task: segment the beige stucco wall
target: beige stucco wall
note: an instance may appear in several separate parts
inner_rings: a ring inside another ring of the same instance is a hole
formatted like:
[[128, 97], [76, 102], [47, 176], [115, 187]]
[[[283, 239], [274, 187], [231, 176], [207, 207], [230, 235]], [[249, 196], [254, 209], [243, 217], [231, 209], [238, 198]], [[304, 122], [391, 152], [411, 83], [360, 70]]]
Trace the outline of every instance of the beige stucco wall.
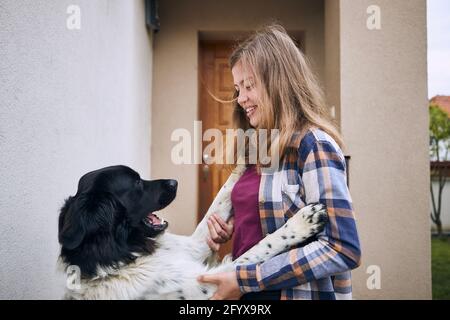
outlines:
[[331, 111], [334, 112], [334, 117], [337, 125], [340, 125], [341, 120], [340, 115], [340, 26], [339, 1], [333, 0], [326, 0], [324, 7], [324, 77], [323, 82], [325, 90], [326, 99]]
[[[152, 51], [151, 40], [145, 25], [144, 1], [114, 1], [100, 0], [58, 1], [1, 0], [0, 8], [0, 299], [61, 299], [66, 282], [62, 273], [56, 271], [56, 263], [60, 248], [58, 241], [58, 216], [60, 208], [67, 197], [75, 194], [79, 178], [88, 171], [115, 164], [124, 164], [134, 168], [146, 178], [150, 177], [150, 139]], [[71, 30], [66, 28], [67, 9], [70, 4], [78, 4], [81, 14], [81, 29]]]
[[[399, 0], [359, 0], [341, 0], [339, 9], [340, 21], [341, 125], [348, 152], [352, 158], [350, 164], [350, 187], [357, 215], [363, 253], [363, 264], [354, 274], [355, 298], [400, 299], [431, 298], [429, 202], [428, 116], [427, 97], [426, 0], [403, 1]], [[366, 8], [375, 3], [381, 10], [381, 29], [370, 31], [366, 26], [367, 15]], [[381, 271], [381, 290], [368, 290], [366, 286], [367, 277], [366, 270], [371, 265], [379, 266]]]
[[197, 82], [198, 50], [198, 33], [207, 34], [208, 39], [222, 38], [226, 33], [228, 38], [231, 34], [254, 30], [257, 26], [269, 21], [275, 17], [289, 30], [298, 31], [307, 30], [305, 37], [305, 48], [319, 75], [323, 79], [323, 1], [292, 0], [284, 1], [271, 0], [262, 2], [257, 0], [243, 1], [236, 0], [224, 1], [191, 0], [185, 1], [165, 0], [159, 2], [159, 14], [161, 22], [161, 29], [154, 39], [153, 108], [152, 133], [152, 177], [176, 178], [180, 182], [178, 195], [174, 203], [164, 211], [164, 215], [170, 222], [170, 230], [184, 234], [192, 233], [196, 224], [197, 197], [197, 169], [195, 165], [173, 165], [170, 157], [172, 148], [176, 143], [170, 141], [171, 134], [175, 128], [187, 128], [193, 134], [193, 122], [198, 119], [198, 86]]

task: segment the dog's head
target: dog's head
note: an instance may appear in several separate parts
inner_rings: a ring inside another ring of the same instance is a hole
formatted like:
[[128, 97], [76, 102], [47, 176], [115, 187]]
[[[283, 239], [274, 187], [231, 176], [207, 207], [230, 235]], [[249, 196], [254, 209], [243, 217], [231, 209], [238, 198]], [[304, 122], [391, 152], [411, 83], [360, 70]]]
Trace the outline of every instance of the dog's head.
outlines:
[[149, 254], [154, 251], [155, 245], [154, 238], [163, 232], [169, 224], [154, 213], [162, 209], [172, 202], [176, 195], [177, 185], [177, 180], [156, 180], [150, 181], [142, 180], [137, 172], [125, 166], [113, 166], [87, 173], [80, 179], [76, 195], [67, 199], [61, 209], [59, 219], [59, 231], [58, 235], [61, 246], [61, 257], [65, 263], [79, 266], [83, 275], [95, 276], [97, 267], [117, 267], [122, 263], [128, 263], [134, 260], [136, 255]]

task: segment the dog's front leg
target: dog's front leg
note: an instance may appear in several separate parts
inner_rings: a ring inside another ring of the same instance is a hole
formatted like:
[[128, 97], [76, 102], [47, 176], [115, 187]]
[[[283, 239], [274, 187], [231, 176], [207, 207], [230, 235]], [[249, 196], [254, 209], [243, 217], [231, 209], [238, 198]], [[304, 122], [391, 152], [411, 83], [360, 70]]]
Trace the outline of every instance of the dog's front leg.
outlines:
[[197, 253], [201, 256], [197, 257], [203, 261], [211, 254], [211, 250], [207, 244], [207, 238], [209, 234], [209, 231], [207, 223], [208, 218], [214, 213], [217, 213], [223, 220], [227, 221], [230, 217], [232, 208], [231, 197], [231, 192], [234, 186], [245, 170], [245, 165], [237, 165], [223, 186], [222, 186], [208, 210], [191, 237], [194, 243], [198, 244], [198, 249], [192, 251]]
[[234, 261], [234, 265], [239, 265], [263, 262], [268, 259], [279, 254], [287, 250], [291, 247], [300, 244], [309, 238], [322, 231], [327, 220], [327, 214], [326, 207], [321, 204], [307, 205], [287, 221], [285, 225], [274, 232], [268, 235], [257, 244], [244, 254]]

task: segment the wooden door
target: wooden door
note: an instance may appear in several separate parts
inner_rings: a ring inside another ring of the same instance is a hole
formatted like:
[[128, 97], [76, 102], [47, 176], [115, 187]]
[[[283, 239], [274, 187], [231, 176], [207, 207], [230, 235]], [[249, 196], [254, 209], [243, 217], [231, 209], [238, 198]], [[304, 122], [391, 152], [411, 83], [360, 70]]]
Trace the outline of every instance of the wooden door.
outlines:
[[[222, 103], [213, 98], [212, 95], [218, 99], [228, 101], [232, 100], [234, 90], [232, 74], [229, 66], [228, 59], [232, 51], [232, 46], [230, 42], [201, 42], [199, 50], [199, 86], [200, 90], [199, 95], [199, 118], [202, 122], [202, 137], [205, 130], [215, 128], [221, 130], [224, 137], [226, 128], [232, 128], [232, 117], [233, 107], [232, 103]], [[198, 221], [200, 221], [210, 206], [214, 198], [229, 176], [229, 169], [223, 165], [215, 164], [206, 165], [204, 161], [199, 167], [199, 181], [198, 188], [199, 200]], [[226, 243], [222, 245], [219, 254], [222, 257], [231, 251], [233, 238]], [[203, 141], [202, 146], [202, 150], [212, 142], [210, 141]], [[203, 157], [210, 156], [209, 154], [203, 153]]]

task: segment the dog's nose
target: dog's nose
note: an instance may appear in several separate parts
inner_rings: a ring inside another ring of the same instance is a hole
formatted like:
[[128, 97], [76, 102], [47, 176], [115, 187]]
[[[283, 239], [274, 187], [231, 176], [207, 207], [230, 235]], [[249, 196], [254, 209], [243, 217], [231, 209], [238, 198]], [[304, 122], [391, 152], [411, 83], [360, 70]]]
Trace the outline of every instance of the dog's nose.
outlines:
[[171, 188], [176, 189], [177, 189], [178, 182], [176, 180], [170, 179], [172, 180], [168, 180], [168, 184]]

